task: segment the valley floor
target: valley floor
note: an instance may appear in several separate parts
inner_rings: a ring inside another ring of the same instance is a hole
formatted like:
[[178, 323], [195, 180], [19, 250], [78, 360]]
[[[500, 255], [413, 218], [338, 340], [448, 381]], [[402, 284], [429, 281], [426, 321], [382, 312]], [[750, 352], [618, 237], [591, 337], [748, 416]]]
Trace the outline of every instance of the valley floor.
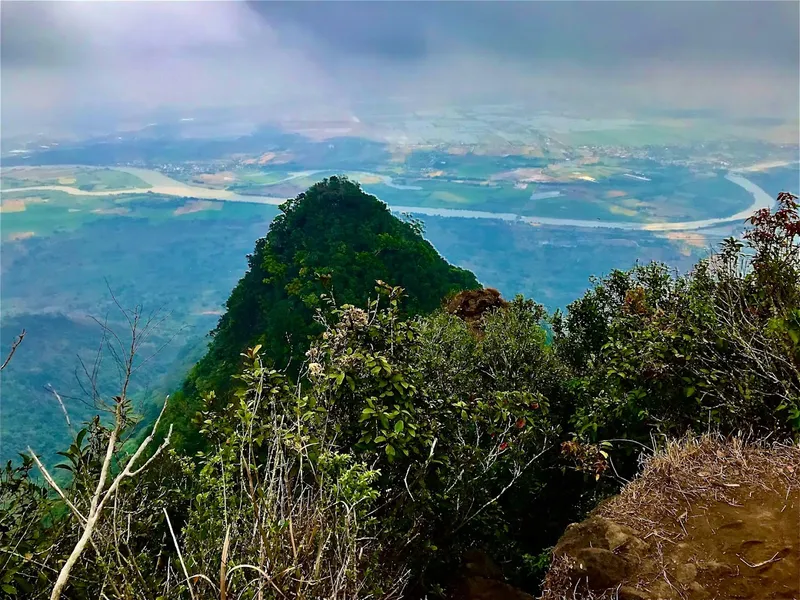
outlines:
[[[771, 196], [756, 184], [739, 174], [731, 172], [726, 176], [728, 180], [743, 188], [753, 196], [753, 203], [746, 209], [728, 217], [679, 222], [659, 222], [639, 223], [635, 222], [535, 217], [507, 213], [443, 208], [404, 206], [390, 206], [394, 211], [433, 216], [465, 218], [496, 219], [525, 222], [534, 225], [564, 226], [582, 228], [603, 228], [650, 231], [685, 231], [701, 229], [736, 221], [742, 221], [758, 210], [772, 207], [774, 202]], [[17, 192], [43, 190], [58, 191], [81, 196], [102, 196], [147, 193], [230, 202], [237, 202], [278, 205], [284, 202], [283, 198], [267, 196], [245, 195], [226, 190], [222, 190], [190, 185], [170, 178], [157, 171], [125, 167], [118, 170], [138, 177], [150, 185], [147, 189], [106, 190], [89, 192], [67, 185], [48, 185], [23, 187], [1, 190], [5, 192]]]

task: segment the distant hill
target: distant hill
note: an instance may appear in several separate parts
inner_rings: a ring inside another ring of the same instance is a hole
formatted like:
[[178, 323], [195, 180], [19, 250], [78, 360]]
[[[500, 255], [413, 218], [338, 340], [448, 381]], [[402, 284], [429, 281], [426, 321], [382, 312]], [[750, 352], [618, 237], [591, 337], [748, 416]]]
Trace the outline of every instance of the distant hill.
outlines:
[[[325, 308], [321, 296], [328, 292], [338, 304], [364, 305], [370, 296], [374, 297], [376, 280], [404, 287], [408, 297], [403, 306], [409, 314], [425, 314], [439, 307], [446, 296], [461, 290], [478, 288], [480, 284], [471, 272], [448, 264], [422, 236], [421, 225], [404, 221], [391, 214], [386, 204], [361, 190], [359, 185], [345, 178], [331, 176], [285, 203], [266, 236], [257, 241], [253, 253], [248, 256], [249, 269], [236, 286], [226, 304], [227, 309], [213, 332], [208, 352], [190, 374], [184, 387], [183, 400], [192, 405], [202, 392], [215, 390], [218, 395], [230, 389], [231, 379], [241, 368], [241, 352], [260, 343], [263, 356], [272, 361], [277, 368], [295, 372], [303, 361], [311, 337], [323, 329], [314, 319], [317, 309]], [[176, 402], [173, 406], [182, 419], [190, 418], [191, 409]]]

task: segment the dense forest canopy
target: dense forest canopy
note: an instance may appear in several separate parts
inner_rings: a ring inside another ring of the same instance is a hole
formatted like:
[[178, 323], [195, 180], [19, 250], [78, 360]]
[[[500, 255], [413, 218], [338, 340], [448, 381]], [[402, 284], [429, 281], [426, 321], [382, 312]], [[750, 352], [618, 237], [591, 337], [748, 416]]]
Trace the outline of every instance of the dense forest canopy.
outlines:
[[776, 209], [756, 212], [742, 240], [731, 239], [685, 276], [654, 263], [608, 274], [565, 310], [552, 315], [531, 299], [502, 300], [494, 290], [480, 290], [474, 275], [448, 265], [421, 236], [420, 225], [394, 218], [385, 206], [345, 178], [330, 178], [289, 202], [249, 258], [249, 269], [233, 291], [207, 352], [146, 437], [135, 438], [126, 390], [104, 401], [114, 418], [91, 421], [62, 455], [71, 481], [54, 492], [33, 476], [38, 457], [28, 455], [20, 466], [9, 463], [0, 478], [0, 588], [6, 596], [92, 598], [382, 598], [449, 597], [463, 555], [479, 549], [493, 558], [510, 581], [535, 594], [555, 543], [563, 529], [636, 474], [640, 454], [667, 439], [708, 431], [796, 439], [800, 431], [800, 220], [795, 196], [781, 193]]

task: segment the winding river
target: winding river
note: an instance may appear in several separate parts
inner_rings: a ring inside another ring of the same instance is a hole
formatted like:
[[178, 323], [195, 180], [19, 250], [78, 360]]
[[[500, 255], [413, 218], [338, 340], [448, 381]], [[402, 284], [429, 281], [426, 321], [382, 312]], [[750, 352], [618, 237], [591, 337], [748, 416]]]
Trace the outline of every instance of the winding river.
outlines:
[[[682, 231], [695, 230], [738, 221], [742, 222], [759, 209], [773, 207], [774, 199], [757, 185], [740, 174], [731, 171], [725, 178], [743, 188], [753, 196], [753, 202], [748, 208], [731, 216], [701, 220], [680, 222], [657, 222], [643, 223], [616, 221], [572, 219], [523, 216], [511, 213], [500, 213], [459, 209], [420, 207], [391, 205], [390, 209], [397, 213], [462, 218], [495, 219], [521, 222], [529, 224], [584, 228], [600, 228], [649, 231]], [[157, 171], [130, 167], [116, 167], [116, 169], [136, 176], [152, 187], [146, 188], [87, 192], [71, 186], [59, 185], [32, 186], [1, 190], [6, 192], [44, 190], [59, 191], [74, 195], [89, 196], [112, 196], [116, 195], [152, 193], [173, 196], [222, 201], [277, 205], [281, 204], [287, 199], [280, 197], [245, 195], [225, 190], [216, 190], [187, 184], [173, 179]]]

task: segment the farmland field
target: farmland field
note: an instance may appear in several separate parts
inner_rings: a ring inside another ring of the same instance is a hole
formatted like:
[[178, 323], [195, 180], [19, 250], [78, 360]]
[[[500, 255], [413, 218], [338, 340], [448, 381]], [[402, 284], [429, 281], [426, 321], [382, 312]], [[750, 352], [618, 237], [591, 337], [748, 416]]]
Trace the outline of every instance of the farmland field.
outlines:
[[122, 190], [127, 189], [145, 189], [151, 187], [145, 182], [131, 174], [116, 169], [104, 168], [70, 167], [46, 168], [35, 167], [35, 168], [18, 167], [5, 169], [0, 172], [0, 186], [4, 189], [37, 186], [72, 186], [84, 191]]

